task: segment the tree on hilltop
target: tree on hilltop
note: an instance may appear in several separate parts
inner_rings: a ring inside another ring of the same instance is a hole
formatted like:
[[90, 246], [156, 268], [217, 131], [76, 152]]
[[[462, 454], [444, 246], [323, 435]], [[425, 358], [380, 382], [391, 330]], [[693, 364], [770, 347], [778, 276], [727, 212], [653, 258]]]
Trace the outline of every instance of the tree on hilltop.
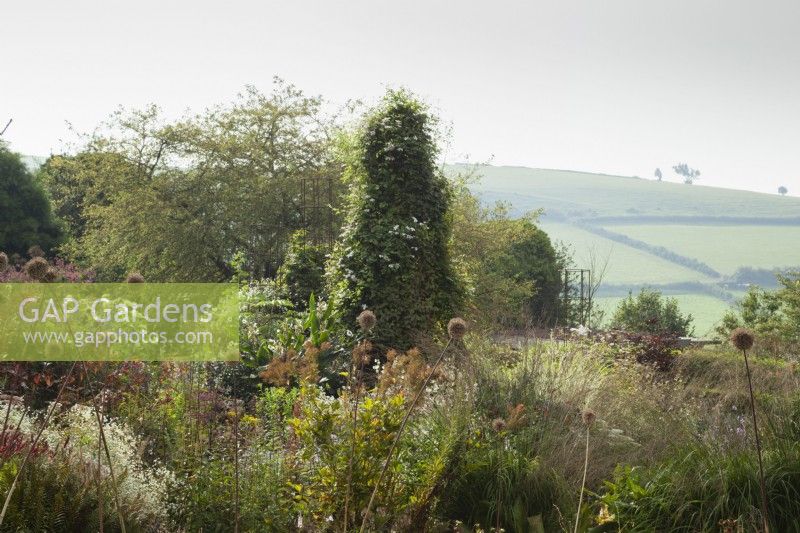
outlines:
[[658, 181], [662, 181], [663, 176], [661, 171], [660, 168], [656, 168], [654, 174], [654, 175], [657, 180]]
[[780, 186], [779, 188], [778, 186], [778, 193], [783, 196], [784, 196], [788, 193], [788, 189], [784, 186]]
[[694, 183], [699, 177], [701, 173], [698, 169], [694, 169], [690, 167], [685, 163], [680, 163], [674, 166], [673, 165], [673, 170], [679, 175], [683, 177], [684, 183], [690, 185]]

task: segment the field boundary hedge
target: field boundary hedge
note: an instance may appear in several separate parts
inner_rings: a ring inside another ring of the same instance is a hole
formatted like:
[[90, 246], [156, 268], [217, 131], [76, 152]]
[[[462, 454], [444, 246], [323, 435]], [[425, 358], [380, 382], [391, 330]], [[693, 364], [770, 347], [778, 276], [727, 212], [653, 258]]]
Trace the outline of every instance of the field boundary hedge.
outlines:
[[646, 252], [689, 269], [696, 271], [716, 279], [722, 279], [723, 275], [705, 263], [695, 258], [681, 255], [662, 246], [656, 246], [640, 240], [632, 238], [626, 235], [608, 230], [599, 226], [583, 222], [579, 222], [574, 225], [584, 230], [608, 239]]

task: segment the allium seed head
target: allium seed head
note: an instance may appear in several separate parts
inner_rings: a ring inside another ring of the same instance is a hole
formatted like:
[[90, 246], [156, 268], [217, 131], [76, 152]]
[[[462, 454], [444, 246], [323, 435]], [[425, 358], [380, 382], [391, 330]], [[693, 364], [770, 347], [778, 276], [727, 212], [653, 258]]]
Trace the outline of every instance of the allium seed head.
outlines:
[[584, 409], [581, 414], [582, 419], [583, 423], [587, 426], [591, 426], [594, 422], [596, 418], [596, 414], [590, 409]]
[[737, 349], [745, 351], [750, 349], [754, 343], [754, 334], [748, 329], [739, 327], [733, 330], [730, 339], [731, 341]]
[[144, 278], [140, 273], [136, 272], [132, 272], [130, 273], [129, 273], [126, 279], [126, 283], [143, 283], [145, 282]]
[[0, 252], [0, 272], [1, 272], [5, 271], [9, 264], [9, 259], [7, 255], [3, 252]]
[[28, 250], [28, 256], [31, 258], [40, 257], [44, 257], [45, 255], [44, 250], [38, 245], [32, 245]]
[[499, 433], [506, 429], [506, 423], [504, 419], [502, 418], [497, 418], [492, 421], [491, 426], [494, 431]]
[[57, 270], [53, 267], [48, 267], [42, 280], [42, 281], [50, 283], [57, 281], [59, 275]]
[[356, 320], [359, 326], [364, 332], [368, 332], [372, 330], [376, 324], [377, 320], [375, 314], [370, 310], [364, 310], [358, 315]]
[[49, 265], [45, 259], [41, 257], [34, 257], [27, 262], [24, 267], [24, 270], [29, 277], [37, 281], [42, 280], [45, 276]]
[[467, 331], [467, 324], [463, 319], [459, 317], [455, 317], [450, 320], [448, 324], [448, 333], [451, 339], [455, 340], [459, 340], [463, 338]]

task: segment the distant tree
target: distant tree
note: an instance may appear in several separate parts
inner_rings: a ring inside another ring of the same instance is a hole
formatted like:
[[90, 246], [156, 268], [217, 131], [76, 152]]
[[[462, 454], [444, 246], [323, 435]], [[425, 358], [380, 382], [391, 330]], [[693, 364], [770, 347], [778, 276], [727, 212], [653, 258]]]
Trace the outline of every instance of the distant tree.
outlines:
[[636, 297], [631, 292], [618, 306], [611, 320], [611, 326], [616, 329], [639, 333], [660, 334], [670, 334], [682, 336], [691, 335], [693, 331], [692, 323], [693, 319], [692, 314], [684, 315], [680, 312], [676, 298], [664, 298], [662, 293], [656, 290], [644, 288]]
[[59, 244], [62, 233], [52, 213], [49, 201], [45, 193], [22, 162], [19, 155], [8, 150], [4, 144], [0, 142], [0, 250], [9, 254], [25, 254], [32, 246], [37, 245], [47, 251]]
[[684, 183], [690, 185], [694, 183], [699, 177], [701, 173], [699, 170], [691, 168], [685, 163], [680, 163], [674, 166], [673, 165], [673, 170], [679, 175], [683, 177]]
[[778, 193], [781, 195], [785, 195], [788, 193], [788, 189], [784, 186], [780, 186], [778, 189]]
[[663, 176], [661, 171], [660, 168], [656, 168], [654, 174], [654, 175], [658, 181], [662, 181]]

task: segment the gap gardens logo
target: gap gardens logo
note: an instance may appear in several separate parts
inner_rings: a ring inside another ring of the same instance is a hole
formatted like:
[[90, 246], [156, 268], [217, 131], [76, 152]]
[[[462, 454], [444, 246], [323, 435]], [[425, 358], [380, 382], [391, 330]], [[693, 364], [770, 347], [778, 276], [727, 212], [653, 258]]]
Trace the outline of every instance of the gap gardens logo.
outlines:
[[0, 285], [0, 361], [23, 361], [104, 360], [212, 361], [239, 360], [238, 318], [239, 314], [238, 292], [235, 284], [168, 283], [126, 284], [33, 284], [9, 283]]

